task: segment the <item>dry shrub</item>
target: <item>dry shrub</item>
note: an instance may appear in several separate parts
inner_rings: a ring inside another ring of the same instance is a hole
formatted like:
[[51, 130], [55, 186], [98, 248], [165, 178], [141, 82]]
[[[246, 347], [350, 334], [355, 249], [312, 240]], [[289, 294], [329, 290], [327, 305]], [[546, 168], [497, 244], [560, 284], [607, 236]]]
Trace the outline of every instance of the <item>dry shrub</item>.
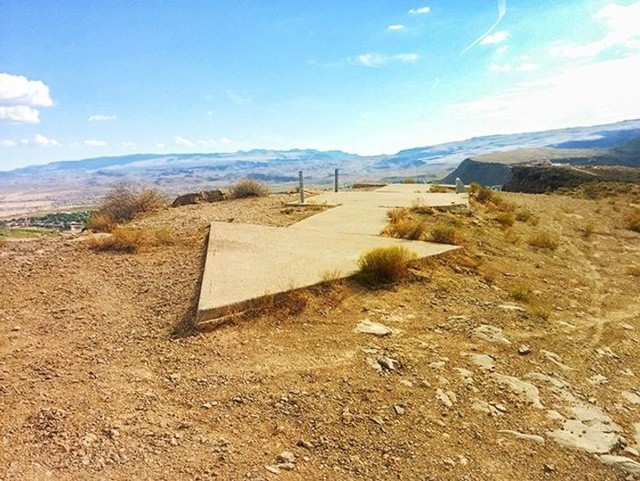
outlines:
[[105, 197], [103, 203], [98, 210], [96, 214], [108, 217], [116, 224], [128, 222], [138, 215], [159, 210], [167, 206], [167, 201], [162, 193], [155, 189], [145, 189], [137, 191], [130, 187], [123, 185], [115, 185]]
[[122, 227], [115, 227], [110, 235], [97, 237], [93, 235], [88, 236], [87, 244], [90, 249], [98, 251], [109, 251], [135, 253], [145, 248], [162, 244], [170, 244], [174, 242], [171, 232], [167, 228], [159, 229], [138, 228]]
[[0, 247], [3, 247], [6, 243], [7, 242], [5, 238], [2, 236], [0, 236]]
[[410, 213], [408, 209], [404, 208], [396, 207], [398, 208], [393, 208], [386, 212], [389, 219], [390, 223], [394, 224], [406, 219], [409, 217]]
[[640, 277], [640, 265], [635, 265], [631, 266], [628, 266], [626, 269], [626, 273], [629, 275], [637, 277]]
[[435, 213], [435, 209], [429, 206], [424, 204], [420, 199], [414, 199], [411, 204], [410, 212], [423, 215], [432, 215]]
[[446, 193], [451, 191], [452, 190], [439, 184], [432, 184], [430, 187], [429, 192], [432, 193]]
[[515, 214], [515, 219], [518, 221], [522, 222], [526, 222], [530, 220], [534, 217], [532, 212], [528, 209], [523, 207], [519, 209], [518, 209], [516, 213]]
[[589, 223], [585, 225], [579, 229], [582, 235], [583, 239], [588, 240], [590, 239], [595, 229], [595, 226], [593, 222], [589, 222]]
[[114, 219], [110, 216], [104, 213], [94, 212], [89, 218], [87, 222], [87, 228], [94, 232], [111, 232], [117, 225]]
[[534, 234], [526, 240], [527, 244], [531, 246], [531, 247], [553, 251], [558, 248], [559, 242], [557, 237], [545, 231], [541, 231]]
[[467, 190], [469, 194], [474, 196], [478, 193], [481, 188], [482, 190], [482, 185], [477, 182], [471, 182], [469, 185]]
[[500, 212], [495, 218], [494, 220], [500, 224], [503, 228], [512, 227], [515, 222], [515, 216], [513, 213], [509, 212]]
[[427, 229], [426, 224], [423, 220], [410, 218], [401, 220], [396, 223], [391, 223], [386, 232], [395, 237], [411, 240], [421, 240], [424, 238]]
[[533, 298], [533, 292], [528, 286], [518, 285], [509, 290], [509, 294], [511, 298], [517, 301], [524, 302], [531, 302]]
[[268, 196], [269, 192], [268, 188], [261, 183], [255, 180], [251, 179], [244, 179], [239, 181], [232, 187], [231, 192], [233, 197], [238, 198], [261, 197]]
[[473, 194], [476, 201], [482, 204], [486, 204], [493, 200], [495, 195], [494, 191], [489, 188], [482, 186], [478, 184], [472, 183], [470, 186], [469, 192]]
[[493, 284], [497, 278], [499, 273], [497, 269], [492, 266], [488, 264], [481, 264], [478, 269], [480, 275], [487, 284]]
[[322, 282], [331, 282], [336, 281], [344, 277], [344, 275], [340, 269], [326, 269], [328, 270], [323, 270], [320, 275], [321, 277]]
[[626, 228], [635, 232], [640, 233], [640, 210], [636, 210], [628, 215], [624, 218], [626, 224]]
[[359, 275], [360, 280], [366, 285], [373, 286], [388, 285], [397, 283], [406, 276], [411, 263], [418, 256], [403, 246], [393, 246], [372, 249], [360, 257], [358, 261]]
[[411, 178], [405, 178], [403, 181], [404, 184], [415, 184], [417, 183], [415, 179]]
[[551, 309], [547, 306], [537, 302], [529, 307], [530, 312], [537, 317], [545, 321], [549, 319], [551, 315]]
[[462, 242], [462, 238], [460, 234], [458, 229], [454, 226], [445, 224], [438, 224], [431, 230], [429, 238], [430, 241], [438, 243], [458, 245]]

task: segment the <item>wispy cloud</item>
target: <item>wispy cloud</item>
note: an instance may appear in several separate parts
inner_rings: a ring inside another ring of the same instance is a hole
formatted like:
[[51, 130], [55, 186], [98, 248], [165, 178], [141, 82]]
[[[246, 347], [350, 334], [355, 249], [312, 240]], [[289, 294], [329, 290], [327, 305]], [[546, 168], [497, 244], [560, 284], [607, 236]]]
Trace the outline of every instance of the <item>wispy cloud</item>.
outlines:
[[85, 146], [98, 147], [103, 147], [107, 145], [106, 141], [101, 140], [89, 139], [83, 142]]
[[479, 41], [480, 45], [486, 45], [499, 44], [503, 42], [508, 39], [510, 35], [508, 31], [499, 31], [492, 34], [486, 36]]
[[106, 121], [115, 120], [118, 118], [114, 115], [92, 115], [87, 118], [88, 123], [89, 122], [95, 122]]
[[600, 39], [590, 43], [580, 45], [576, 44], [563, 44], [553, 46], [550, 50], [552, 55], [570, 58], [586, 58], [593, 57], [614, 47], [620, 47], [628, 51], [635, 51], [640, 50], [640, 31], [638, 27], [640, 23], [640, 1], [634, 4], [625, 6], [613, 3], [605, 6], [593, 15], [593, 19], [601, 22], [606, 29], [605, 35]]
[[177, 135], [175, 135], [173, 140], [174, 144], [175, 144], [182, 147], [192, 148], [194, 146], [194, 142], [181, 136]]
[[0, 140], [0, 147], [15, 147], [19, 144], [15, 141], [11, 140]]
[[388, 30], [393, 31], [397, 31], [402, 30], [406, 27], [402, 24], [392, 24], [387, 27]]
[[49, 87], [41, 81], [30, 80], [23, 76], [9, 74], [7, 73], [0, 73], [0, 121], [8, 121], [14, 123], [39, 123], [39, 107], [49, 107], [53, 105], [53, 101], [50, 96], [49, 91]]
[[463, 50], [460, 55], [462, 55], [479, 43], [486, 37], [490, 35], [500, 23], [506, 14], [507, 8], [506, 0], [498, 0], [498, 14], [497, 19], [494, 23], [484, 34], [479, 37]]
[[530, 72], [535, 71], [539, 69], [539, 65], [532, 63], [528, 62], [530, 63], [524, 63], [516, 67], [516, 70], [520, 72]]
[[415, 8], [409, 10], [408, 13], [414, 15], [426, 14], [430, 12], [431, 11], [430, 7], [426, 6], [423, 7]]
[[57, 140], [48, 138], [45, 136], [41, 134], [35, 134], [31, 143], [34, 145], [43, 147], [54, 146], [60, 146], [60, 144]]
[[121, 145], [125, 147], [129, 147], [136, 146], [136, 144], [135, 142], [126, 141], [121, 143]]
[[491, 72], [498, 72], [500, 73], [509, 72], [513, 69], [512, 68], [510, 64], [494, 64], [490, 65], [489, 70]]
[[227, 89], [225, 92], [228, 98], [234, 103], [238, 105], [244, 106], [251, 105], [252, 103], [252, 98], [241, 95], [230, 89]]
[[415, 53], [403, 53], [392, 55], [380, 53], [366, 53], [357, 56], [352, 62], [369, 67], [380, 67], [392, 62], [408, 63], [417, 61], [421, 57]]

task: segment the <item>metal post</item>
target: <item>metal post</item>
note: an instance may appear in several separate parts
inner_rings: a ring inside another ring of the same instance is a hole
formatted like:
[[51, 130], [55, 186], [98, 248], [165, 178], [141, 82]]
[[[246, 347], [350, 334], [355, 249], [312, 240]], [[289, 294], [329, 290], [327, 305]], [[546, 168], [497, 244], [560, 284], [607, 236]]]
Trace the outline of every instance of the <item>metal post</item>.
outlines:
[[300, 203], [305, 203], [304, 185], [303, 178], [303, 172], [301, 169], [299, 172], [299, 185], [300, 199]]
[[334, 191], [334, 192], [338, 192], [339, 171], [339, 170], [340, 169], [336, 168], [335, 171]]

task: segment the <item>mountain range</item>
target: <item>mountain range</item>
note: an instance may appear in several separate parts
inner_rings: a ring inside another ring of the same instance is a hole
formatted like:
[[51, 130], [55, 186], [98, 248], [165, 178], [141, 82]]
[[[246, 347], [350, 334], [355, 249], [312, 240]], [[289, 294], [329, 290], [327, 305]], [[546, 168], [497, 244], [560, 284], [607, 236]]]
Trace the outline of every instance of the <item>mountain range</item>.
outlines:
[[629, 157], [627, 165], [637, 160], [635, 147], [625, 146], [624, 142], [640, 136], [640, 118], [612, 124], [535, 132], [477, 137], [465, 140], [403, 150], [393, 155], [362, 156], [337, 150], [321, 151], [311, 149], [275, 150], [260, 149], [230, 153], [142, 154], [57, 162], [0, 172], [0, 216], [14, 210], [6, 205], [17, 197], [46, 204], [50, 207], [92, 203], [102, 195], [109, 186], [118, 183], [133, 183], [154, 186], [170, 194], [175, 194], [228, 185], [239, 178], [254, 178], [268, 183], [293, 186], [297, 179], [299, 170], [303, 170], [307, 183], [314, 185], [328, 184], [333, 181], [334, 168], [339, 168], [342, 182], [393, 180], [401, 180], [410, 177], [420, 181], [428, 181], [446, 178], [465, 160], [494, 163], [511, 164], [546, 159], [555, 162], [570, 162], [575, 158], [597, 163], [614, 163], [624, 156]]

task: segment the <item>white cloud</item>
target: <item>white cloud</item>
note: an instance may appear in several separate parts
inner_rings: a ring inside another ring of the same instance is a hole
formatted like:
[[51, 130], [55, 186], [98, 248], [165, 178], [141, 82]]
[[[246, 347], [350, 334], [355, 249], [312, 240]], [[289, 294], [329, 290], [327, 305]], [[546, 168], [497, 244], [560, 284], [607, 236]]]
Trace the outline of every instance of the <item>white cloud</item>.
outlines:
[[213, 110], [208, 110], [207, 112], [207, 116], [213, 116], [214, 114]]
[[379, 53], [367, 53], [359, 55], [355, 58], [355, 63], [369, 67], [380, 67], [393, 61], [405, 63], [417, 61], [419, 59], [419, 55], [414, 53], [403, 53], [394, 55], [390, 55]]
[[114, 115], [92, 115], [87, 118], [88, 123], [89, 122], [93, 122], [106, 121], [115, 120], [118, 118]]
[[106, 142], [101, 140], [90, 139], [84, 141], [84, 145], [94, 147], [103, 147], [107, 145], [107, 143]]
[[178, 135], [174, 135], [174, 144], [175, 144], [179, 146], [190, 148], [194, 146], [194, 142]]
[[16, 142], [12, 140], [0, 140], [0, 147], [14, 147], [18, 145], [17, 142]]
[[601, 39], [584, 45], [568, 44], [562, 44], [553, 46], [550, 51], [552, 55], [570, 58], [586, 58], [593, 57], [613, 47], [621, 47], [627, 50], [634, 51], [640, 50], [640, 28], [640, 1], [633, 4], [625, 6], [614, 3], [607, 5], [594, 14], [592, 18], [603, 23], [608, 32]]
[[468, 103], [449, 106], [444, 116], [456, 122], [453, 133], [464, 137], [501, 133], [509, 133], [560, 128], [575, 125], [595, 125], [640, 117], [640, 105], [628, 100], [637, 96], [637, 87], [640, 83], [640, 54], [624, 58], [599, 62], [594, 64], [570, 68], [558, 75], [542, 81], [521, 83], [509, 90]]
[[232, 143], [232, 140], [226, 137], [220, 137], [222, 138], [214, 139], [207, 139], [197, 140], [195, 143], [200, 146], [214, 147], [222, 145], [227, 145]]
[[406, 27], [402, 24], [392, 24], [387, 27], [388, 30], [393, 31], [397, 31], [402, 30]]
[[137, 143], [133, 142], [126, 141], [121, 143], [122, 146], [127, 147], [136, 146], [136, 144]]
[[413, 62], [418, 60], [419, 59], [419, 55], [414, 53], [405, 53], [401, 54], [398, 54], [393, 57], [396, 61], [403, 62]]
[[46, 147], [47, 146], [59, 146], [60, 144], [59, 142], [54, 139], [50, 139], [45, 136], [41, 134], [36, 134], [33, 138], [32, 144], [38, 146]]
[[430, 12], [431, 11], [430, 7], [426, 6], [423, 7], [410, 9], [408, 12], [410, 14], [415, 15], [426, 14]]
[[218, 139], [218, 141], [220, 144], [227, 145], [232, 143], [234, 142], [230, 139], [226, 137], [222, 137]]
[[4, 106], [0, 105], [0, 120], [7, 120], [16, 123], [39, 123], [39, 111], [33, 108], [26, 106]]
[[50, 96], [48, 86], [41, 81], [36, 81], [30, 80], [23, 76], [14, 75], [5, 73], [0, 73], [0, 121], [5, 120], [17, 123], [39, 123], [39, 112], [36, 107], [49, 107], [53, 105], [53, 101]]
[[163, 143], [155, 143], [156, 147], [160, 149], [164, 149], [165, 148], [165, 144]]
[[496, 54], [501, 55], [505, 54], [508, 50], [509, 47], [507, 46], [501, 46], [496, 49]]
[[510, 35], [508, 31], [499, 31], [492, 34], [486, 36], [479, 41], [480, 45], [486, 45], [499, 44], [503, 42], [508, 39]]

